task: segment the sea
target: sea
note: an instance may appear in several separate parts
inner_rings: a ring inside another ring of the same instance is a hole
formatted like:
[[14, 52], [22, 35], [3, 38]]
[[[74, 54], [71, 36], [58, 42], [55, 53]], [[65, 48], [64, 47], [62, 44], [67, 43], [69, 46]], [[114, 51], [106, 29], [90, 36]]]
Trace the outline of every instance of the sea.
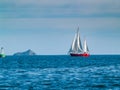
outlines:
[[92, 55], [89, 57], [72, 57], [68, 55], [41, 55], [39, 56], [8, 56], [4, 58], [0, 58], [0, 90], [120, 90], [120, 55]]

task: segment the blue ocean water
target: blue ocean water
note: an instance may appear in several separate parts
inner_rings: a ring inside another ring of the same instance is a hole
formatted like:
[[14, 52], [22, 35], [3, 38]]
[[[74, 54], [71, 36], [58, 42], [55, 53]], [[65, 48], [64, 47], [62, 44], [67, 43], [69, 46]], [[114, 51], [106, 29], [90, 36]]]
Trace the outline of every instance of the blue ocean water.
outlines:
[[0, 90], [120, 90], [120, 55], [93, 55], [89, 57], [73, 57], [62, 55], [56, 56], [52, 55], [50, 56], [9, 56], [0, 59]]

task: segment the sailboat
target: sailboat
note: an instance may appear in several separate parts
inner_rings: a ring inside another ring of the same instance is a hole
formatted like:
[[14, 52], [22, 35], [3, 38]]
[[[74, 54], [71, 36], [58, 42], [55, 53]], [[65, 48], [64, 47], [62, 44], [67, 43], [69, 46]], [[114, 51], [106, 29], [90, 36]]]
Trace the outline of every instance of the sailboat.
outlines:
[[5, 57], [4, 50], [3, 46], [2, 48], [1, 46], [0, 57], [1, 58]]
[[82, 45], [79, 32], [79, 26], [77, 32], [78, 33], [76, 33], [71, 46], [69, 52], [70, 55], [73, 56], [86, 56], [84, 57], [90, 56], [89, 51], [87, 44], [86, 38], [84, 41], [83, 48]]

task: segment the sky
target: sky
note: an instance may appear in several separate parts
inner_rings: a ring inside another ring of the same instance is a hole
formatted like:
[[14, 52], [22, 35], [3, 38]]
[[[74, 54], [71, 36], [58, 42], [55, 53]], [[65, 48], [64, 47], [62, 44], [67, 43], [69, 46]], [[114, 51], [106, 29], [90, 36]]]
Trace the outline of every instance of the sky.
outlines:
[[80, 31], [80, 33], [82, 44], [85, 37], [87, 39], [87, 43], [91, 54], [120, 54], [120, 0], [56, 0], [4, 0], [0, 0], [0, 47], [4, 47], [6, 55], [12, 55], [17, 52], [21, 52], [30, 49], [37, 53], [39, 55], [64, 55], [68, 52], [75, 34], [78, 27], [79, 27]]

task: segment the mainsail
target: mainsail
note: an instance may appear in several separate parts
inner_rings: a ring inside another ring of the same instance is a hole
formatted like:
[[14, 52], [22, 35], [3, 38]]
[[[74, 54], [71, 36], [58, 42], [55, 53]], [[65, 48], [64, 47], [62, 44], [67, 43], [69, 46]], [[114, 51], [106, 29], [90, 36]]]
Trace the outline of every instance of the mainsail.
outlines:
[[69, 51], [69, 53], [82, 53], [83, 51], [81, 42], [79, 33], [79, 29], [78, 27], [77, 33], [76, 33], [73, 41], [71, 47]]

